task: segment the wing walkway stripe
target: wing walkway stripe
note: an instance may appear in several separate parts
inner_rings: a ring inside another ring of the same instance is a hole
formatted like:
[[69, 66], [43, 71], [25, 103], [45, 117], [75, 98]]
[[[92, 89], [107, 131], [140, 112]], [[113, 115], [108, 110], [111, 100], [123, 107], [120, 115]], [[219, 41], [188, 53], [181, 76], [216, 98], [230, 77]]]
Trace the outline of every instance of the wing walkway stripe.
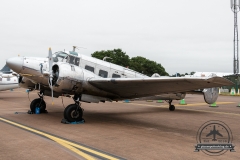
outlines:
[[114, 160], [119, 160], [119, 159], [108, 155], [94, 150], [74, 143], [57, 137], [51, 135], [43, 132], [17, 123], [0, 117], [1, 122], [2, 121], [13, 125], [26, 130], [48, 138], [54, 141], [67, 148], [81, 156], [89, 160], [93, 160], [95, 159], [85, 153], [75, 148], [78, 148], [94, 154], [107, 159]]

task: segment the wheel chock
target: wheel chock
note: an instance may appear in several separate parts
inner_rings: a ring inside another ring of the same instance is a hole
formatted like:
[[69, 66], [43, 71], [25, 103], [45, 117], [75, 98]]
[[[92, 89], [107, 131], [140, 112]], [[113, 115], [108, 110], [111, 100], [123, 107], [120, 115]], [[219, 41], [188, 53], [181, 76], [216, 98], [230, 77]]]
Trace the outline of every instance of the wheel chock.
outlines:
[[157, 100], [157, 103], [163, 103], [163, 100]]
[[70, 122], [65, 119], [63, 119], [62, 118], [61, 123], [66, 124], [81, 124], [85, 123], [85, 120], [83, 119], [80, 121]]
[[[29, 109], [27, 113], [30, 114], [36, 114], [30, 110]], [[40, 113], [40, 114], [44, 113], [48, 113], [48, 111], [46, 109], [45, 111]]]
[[214, 103], [213, 103], [208, 107], [218, 107], [215, 101]]
[[179, 104], [182, 105], [187, 105], [187, 104], [183, 98], [182, 100], [180, 100]]
[[35, 109], [35, 114], [40, 114], [40, 109], [41, 108], [37, 107]]

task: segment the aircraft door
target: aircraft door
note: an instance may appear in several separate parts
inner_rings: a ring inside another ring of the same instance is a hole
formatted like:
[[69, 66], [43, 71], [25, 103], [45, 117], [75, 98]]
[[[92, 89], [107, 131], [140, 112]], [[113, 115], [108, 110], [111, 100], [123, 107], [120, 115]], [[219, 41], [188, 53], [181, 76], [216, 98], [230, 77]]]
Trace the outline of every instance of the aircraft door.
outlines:
[[110, 75], [109, 77], [112, 78], [124, 78], [125, 77], [123, 67], [113, 64], [111, 64]]
[[106, 78], [111, 77], [109, 72], [110, 68], [106, 68], [108, 67], [98, 65], [97, 68], [97, 73], [96, 74], [101, 77]]
[[111, 73], [110, 77], [113, 78], [119, 78], [123, 77], [123, 72], [115, 70], [116, 69], [111, 69]]
[[135, 78], [136, 76], [135, 75], [135, 71], [129, 70], [131, 69], [124, 68], [124, 74], [125, 78]]

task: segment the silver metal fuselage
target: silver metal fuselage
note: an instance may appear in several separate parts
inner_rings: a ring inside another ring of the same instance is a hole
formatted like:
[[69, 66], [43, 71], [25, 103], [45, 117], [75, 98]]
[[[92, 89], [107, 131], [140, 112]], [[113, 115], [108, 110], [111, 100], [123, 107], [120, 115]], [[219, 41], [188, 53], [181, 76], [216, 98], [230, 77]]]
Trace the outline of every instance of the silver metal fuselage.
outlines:
[[[54, 88], [55, 94], [59, 93], [60, 96], [63, 93], [72, 94], [78, 92], [82, 94], [87, 94], [95, 96], [108, 97], [117, 97], [105, 91], [99, 89], [89, 84], [87, 80], [94, 77], [101, 78], [145, 78], [149, 76], [147, 76], [127, 68], [104, 61], [91, 57], [80, 54], [76, 55], [72, 55], [71, 52], [65, 51], [60, 53], [65, 53], [70, 56], [74, 59], [67, 62], [65, 59], [53, 63], [53, 68], [55, 64], [60, 69], [58, 75], [59, 77]], [[44, 76], [44, 73], [49, 71], [49, 65], [48, 58], [30, 57], [21, 57], [21, 60], [18, 60], [19, 67], [15, 68], [17, 69], [11, 68], [24, 77], [23, 82], [25, 83], [20, 83], [20, 86], [26, 88], [36, 88], [36, 84], [38, 84], [46, 90], [50, 90], [49, 85], [49, 76]], [[156, 97], [163, 99], [181, 99], [185, 97], [185, 93], [168, 93], [170, 94], [159, 95]], [[73, 90], [76, 85], [78, 88], [77, 90]]]

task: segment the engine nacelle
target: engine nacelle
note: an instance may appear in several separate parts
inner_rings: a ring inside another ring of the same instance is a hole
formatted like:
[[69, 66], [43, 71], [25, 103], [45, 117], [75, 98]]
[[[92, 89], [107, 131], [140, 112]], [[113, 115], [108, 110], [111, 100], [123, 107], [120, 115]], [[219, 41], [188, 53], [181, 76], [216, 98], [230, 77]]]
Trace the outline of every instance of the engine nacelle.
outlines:
[[[97, 88], [88, 83], [88, 79], [99, 77], [92, 72], [91, 72], [80, 67], [69, 64], [68, 63], [58, 62], [57, 64], [53, 65], [52, 69], [53, 77], [53, 91], [57, 93], [68, 94], [82, 94], [81, 101], [90, 102], [109, 101], [119, 96], [107, 92]], [[104, 98], [107, 97], [109, 98]]]
[[206, 103], [211, 104], [215, 102], [216, 102], [217, 99], [219, 94], [219, 88], [217, 87], [213, 88], [209, 88], [205, 89], [202, 91], [204, 95], [204, 99]]
[[53, 91], [58, 92], [63, 92], [71, 94], [71, 93], [75, 92], [79, 93], [82, 91], [83, 73], [82, 68], [70, 64], [64, 63], [58, 63], [54, 65], [53, 65], [52, 69], [53, 77]]

